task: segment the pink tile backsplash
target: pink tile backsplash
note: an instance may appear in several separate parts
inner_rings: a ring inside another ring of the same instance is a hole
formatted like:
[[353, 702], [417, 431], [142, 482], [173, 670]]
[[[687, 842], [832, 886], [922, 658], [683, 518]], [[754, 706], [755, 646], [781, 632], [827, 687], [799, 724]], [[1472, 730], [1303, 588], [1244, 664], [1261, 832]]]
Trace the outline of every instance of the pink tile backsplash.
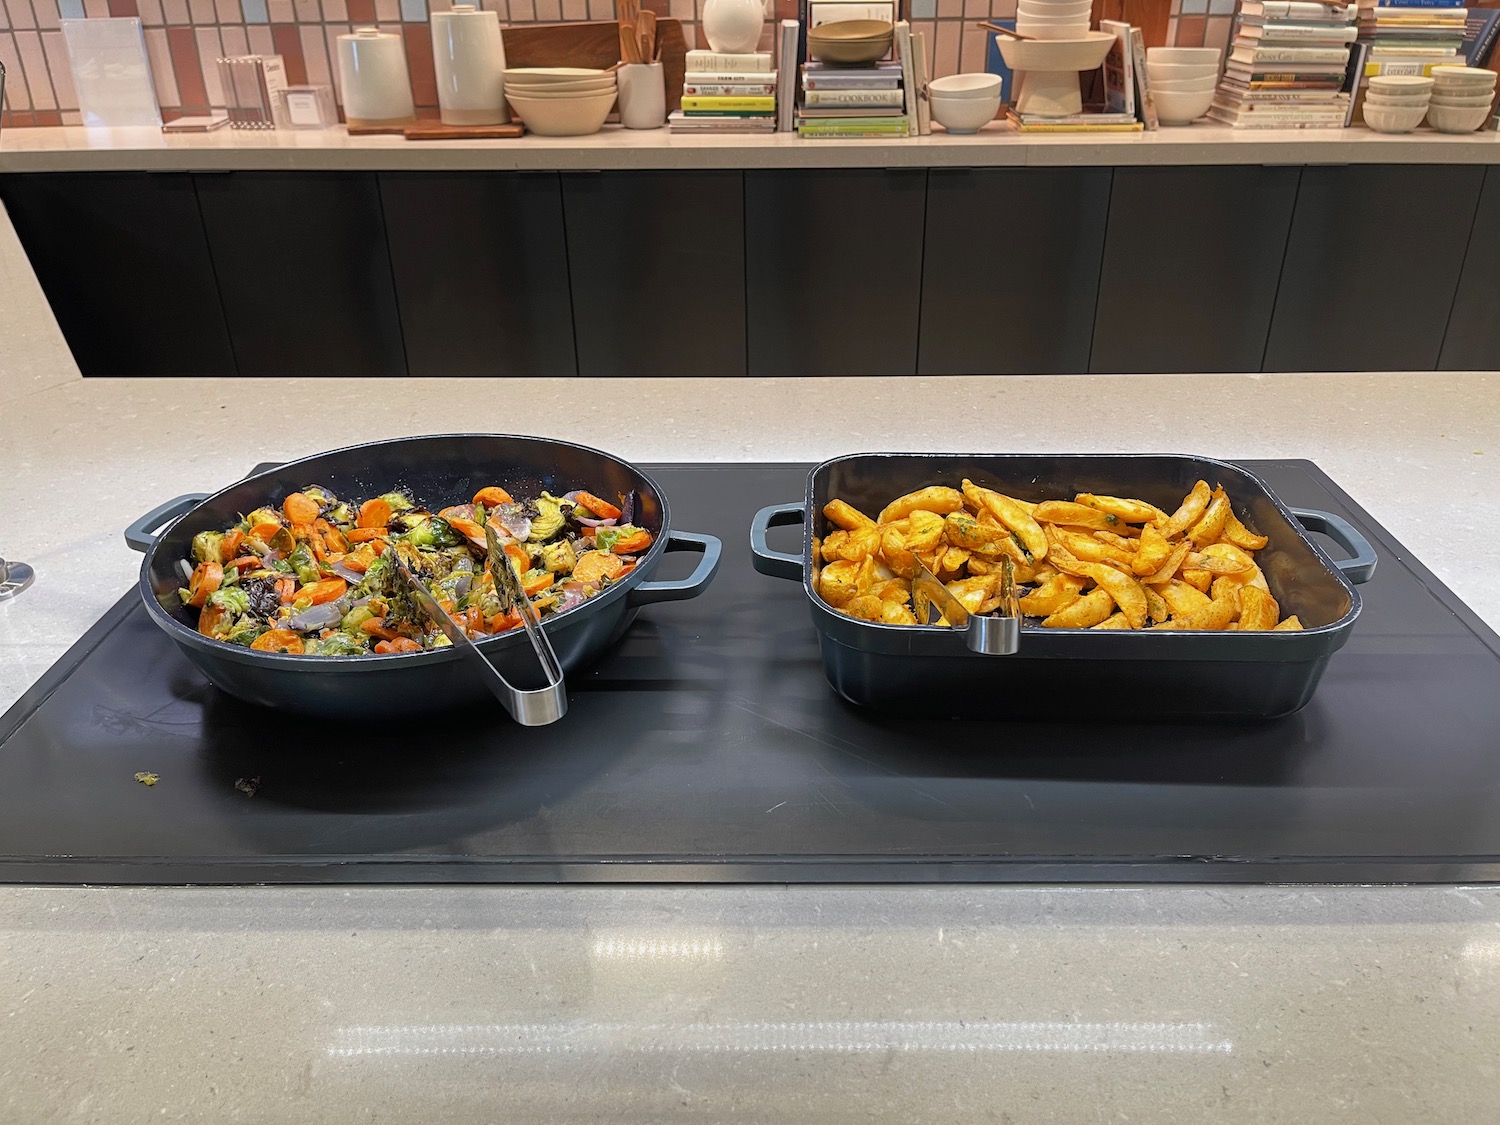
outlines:
[[8, 10], [11, 27], [17, 29], [31, 29], [36, 27], [36, 19], [29, 0], [6, 0], [6, 6]]

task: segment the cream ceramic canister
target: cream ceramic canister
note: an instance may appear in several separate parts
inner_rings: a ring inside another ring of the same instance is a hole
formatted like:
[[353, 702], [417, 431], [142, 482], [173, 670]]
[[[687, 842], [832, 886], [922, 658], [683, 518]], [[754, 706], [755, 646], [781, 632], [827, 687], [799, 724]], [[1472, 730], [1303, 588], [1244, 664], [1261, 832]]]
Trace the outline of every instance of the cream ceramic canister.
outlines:
[[351, 127], [388, 127], [409, 124], [416, 119], [403, 38], [397, 34], [383, 33], [372, 27], [360, 27], [352, 34], [340, 35], [337, 41], [340, 82], [346, 120]]
[[505, 63], [503, 41], [497, 13], [467, 4], [455, 4], [449, 12], [432, 11], [430, 15], [436, 81], [442, 122], [449, 125], [485, 125], [506, 123], [508, 119], [503, 87]]
[[712, 50], [721, 53], [749, 53], [757, 50], [766, 16], [763, 0], [707, 0], [702, 9], [701, 26]]

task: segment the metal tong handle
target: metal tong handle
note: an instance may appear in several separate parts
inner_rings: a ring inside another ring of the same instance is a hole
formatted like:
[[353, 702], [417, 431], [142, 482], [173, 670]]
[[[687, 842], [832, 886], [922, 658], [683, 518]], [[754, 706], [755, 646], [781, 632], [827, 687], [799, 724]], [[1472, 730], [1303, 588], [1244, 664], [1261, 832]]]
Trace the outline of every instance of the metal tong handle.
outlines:
[[[399, 554], [394, 556], [396, 565], [425, 611], [480, 675], [486, 686], [517, 723], [526, 726], [539, 726], [557, 722], [567, 711], [567, 700], [562, 667], [540, 624], [535, 608], [526, 597], [512, 563], [496, 545], [493, 529], [486, 528], [492, 548], [487, 562], [498, 588], [504, 589], [513, 601], [519, 595], [518, 611], [547, 681], [544, 686], [533, 689], [520, 689], [511, 684], [469, 637], [465, 629], [454, 620], [400, 558]], [[495, 554], [500, 558], [500, 567], [495, 566]]]
[[[34, 572], [29, 565], [19, 562], [8, 562], [0, 557], [0, 603], [13, 598], [29, 586], [35, 578]], [[2, 74], [4, 68], [0, 68]]]
[[[973, 651], [985, 655], [1007, 655], [1016, 653], [1019, 648], [1021, 616], [1014, 580], [1014, 563], [1008, 558], [1002, 558], [1000, 605], [994, 615], [970, 614], [922, 562], [917, 560], [917, 572], [913, 584], [913, 610], [925, 605], [936, 606], [954, 630], [964, 634], [967, 646]], [[922, 618], [927, 614], [924, 610], [915, 614], [920, 624], [929, 624]]]

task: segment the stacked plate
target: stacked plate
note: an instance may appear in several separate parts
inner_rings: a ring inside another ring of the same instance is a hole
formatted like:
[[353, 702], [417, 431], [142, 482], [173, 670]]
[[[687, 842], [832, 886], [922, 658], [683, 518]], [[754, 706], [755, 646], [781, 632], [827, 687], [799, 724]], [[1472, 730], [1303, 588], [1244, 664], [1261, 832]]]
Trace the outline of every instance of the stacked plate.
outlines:
[[1436, 130], [1447, 133], [1470, 133], [1483, 126], [1492, 115], [1497, 75], [1489, 70], [1455, 65], [1436, 65], [1431, 70], [1433, 85], [1426, 121]]
[[531, 133], [547, 136], [575, 136], [598, 132], [616, 101], [617, 93], [615, 72], [596, 69], [561, 67], [507, 69], [503, 75], [506, 100]]
[[1154, 47], [1147, 50], [1147, 76], [1152, 98], [1162, 124], [1187, 125], [1207, 113], [1213, 99], [1220, 72], [1221, 53], [1219, 48]]
[[1051, 40], [1075, 39], [1084, 37], [1090, 29], [1091, 23], [1092, 0], [1017, 0], [1016, 30], [1019, 34], [1033, 38]]
[[1385, 133], [1403, 133], [1413, 131], [1427, 115], [1429, 101], [1434, 85], [1434, 78], [1418, 75], [1375, 75], [1370, 78], [1362, 110], [1365, 123], [1372, 130]]

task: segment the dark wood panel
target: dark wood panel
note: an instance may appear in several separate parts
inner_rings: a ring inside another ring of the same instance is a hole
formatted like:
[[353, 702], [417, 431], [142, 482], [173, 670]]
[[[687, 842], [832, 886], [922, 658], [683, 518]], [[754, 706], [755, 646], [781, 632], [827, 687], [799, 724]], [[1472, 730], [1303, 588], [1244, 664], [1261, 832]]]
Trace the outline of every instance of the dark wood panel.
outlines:
[[1309, 168], [1303, 170], [1264, 363], [1264, 370], [1430, 370], [1436, 367], [1484, 177], [1483, 167], [1459, 166], [1377, 165]]
[[925, 256], [922, 264], [919, 374], [1081, 373], [1087, 370], [1112, 173], [1108, 168], [1038, 169], [933, 169], [927, 191]]
[[1089, 369], [1095, 372], [1258, 372], [1263, 359], [1297, 192], [1299, 170], [1292, 167], [1217, 167], [1119, 168], [1114, 174]]
[[745, 374], [744, 183], [740, 172], [695, 171], [691, 172], [612, 172], [562, 175], [562, 183], [579, 374], [586, 376], [724, 376]]
[[577, 373], [560, 183], [557, 174], [381, 173], [379, 184], [409, 372], [421, 376], [563, 376]]
[[1439, 368], [1447, 370], [1500, 370], [1500, 168], [1487, 169], [1456, 294], [1439, 359]]
[[398, 376], [407, 373], [376, 174], [298, 172], [195, 174], [204, 222], [240, 374], [254, 376]]
[[82, 373], [87, 376], [233, 376], [236, 370], [192, 181], [188, 174], [68, 173], [0, 175], [0, 195]]
[[927, 174], [925, 169], [760, 170], [745, 172], [746, 260], [749, 369], [753, 376], [834, 375], [912, 375], [916, 370]]

